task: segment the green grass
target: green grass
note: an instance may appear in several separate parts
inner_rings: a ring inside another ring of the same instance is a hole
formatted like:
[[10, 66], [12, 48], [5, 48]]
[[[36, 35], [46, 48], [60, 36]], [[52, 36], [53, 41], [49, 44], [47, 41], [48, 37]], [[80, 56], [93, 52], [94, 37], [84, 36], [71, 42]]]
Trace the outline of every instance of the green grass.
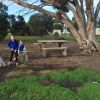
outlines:
[[[16, 39], [19, 40], [32, 42], [36, 42], [38, 40], [52, 40], [56, 38], [52, 35], [46, 35], [48, 36], [43, 36], [42, 38], [39, 36], [16, 36]], [[59, 37], [61, 37], [67, 40], [71, 40], [72, 41], [76, 39], [72, 36], [68, 35], [62, 35]], [[8, 41], [10, 38], [9, 36], [8, 36], [4, 39]]]
[[[16, 36], [16, 39], [24, 41], [32, 42], [36, 42], [38, 40], [52, 40], [56, 38], [52, 35], [45, 35], [47, 36], [43, 36], [42, 38], [39, 36]], [[73, 41], [77, 40], [75, 39], [76, 38], [71, 35], [66, 34], [68, 35], [64, 34], [62, 34], [60, 37], [66, 40]], [[8, 41], [10, 38], [9, 36], [8, 36], [4, 39]], [[96, 41], [97, 39], [97, 42], [100, 42], [100, 37], [97, 37]]]
[[71, 35], [66, 34], [68, 35], [64, 34], [63, 34], [60, 36], [67, 40], [71, 41], [75, 41], [76, 40], [75, 37], [74, 37]]
[[100, 44], [100, 37], [97, 37], [97, 42], [99, 42]]
[[[34, 76], [26, 76], [18, 79], [12, 80], [7, 81], [0, 84], [0, 100], [100, 100], [100, 74], [92, 71], [89, 71], [85, 69], [80, 68], [74, 71], [68, 72], [61, 72], [55, 71], [57, 72], [52, 72], [46, 75], [38, 77]], [[67, 87], [61, 86], [60, 82], [67, 81], [65, 80], [70, 81], [74, 81], [82, 83], [82, 85], [74, 90]], [[50, 84], [46, 85], [41, 82], [46, 81], [48, 80], [52, 80], [52, 82]]]
[[78, 94], [79, 93], [81, 99], [84, 100], [100, 100], [100, 83], [87, 83], [82, 87], [78, 90]]
[[[16, 39], [19, 40], [31, 42], [36, 42], [38, 40], [52, 40], [53, 38], [53, 36], [43, 36], [42, 38], [39, 36], [16, 36]], [[10, 38], [11, 37], [6, 37], [5, 40], [9, 40]]]

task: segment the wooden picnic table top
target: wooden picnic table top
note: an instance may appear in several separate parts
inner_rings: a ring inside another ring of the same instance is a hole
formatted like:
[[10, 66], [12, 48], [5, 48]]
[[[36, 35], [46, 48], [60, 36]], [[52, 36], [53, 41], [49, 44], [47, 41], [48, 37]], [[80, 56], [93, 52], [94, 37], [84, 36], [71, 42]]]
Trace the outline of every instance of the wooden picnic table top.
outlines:
[[36, 42], [41, 43], [67, 43], [69, 41], [63, 40], [39, 40]]

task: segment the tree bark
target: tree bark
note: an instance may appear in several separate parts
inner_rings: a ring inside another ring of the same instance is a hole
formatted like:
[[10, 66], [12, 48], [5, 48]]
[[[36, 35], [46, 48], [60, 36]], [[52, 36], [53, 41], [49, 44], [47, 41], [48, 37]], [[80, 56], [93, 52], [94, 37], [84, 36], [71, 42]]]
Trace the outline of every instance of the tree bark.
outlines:
[[[79, 32], [82, 37], [82, 38], [84, 41], [87, 40], [86, 36], [85, 32], [86, 34], [85, 29], [85, 28], [83, 24], [78, 15], [76, 11], [72, 6], [68, 5], [66, 6], [73, 12], [74, 16], [75, 19], [79, 29]], [[77, 10], [78, 10], [78, 9], [77, 8]], [[80, 16], [81, 16], [81, 15], [80, 14]]]

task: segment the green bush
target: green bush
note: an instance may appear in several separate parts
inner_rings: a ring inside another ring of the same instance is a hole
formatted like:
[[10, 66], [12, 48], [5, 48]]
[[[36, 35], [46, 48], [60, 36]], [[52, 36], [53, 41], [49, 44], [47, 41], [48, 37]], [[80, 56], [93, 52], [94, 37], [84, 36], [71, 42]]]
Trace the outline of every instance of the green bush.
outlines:
[[55, 32], [54, 35], [54, 39], [59, 39], [60, 37], [58, 32]]

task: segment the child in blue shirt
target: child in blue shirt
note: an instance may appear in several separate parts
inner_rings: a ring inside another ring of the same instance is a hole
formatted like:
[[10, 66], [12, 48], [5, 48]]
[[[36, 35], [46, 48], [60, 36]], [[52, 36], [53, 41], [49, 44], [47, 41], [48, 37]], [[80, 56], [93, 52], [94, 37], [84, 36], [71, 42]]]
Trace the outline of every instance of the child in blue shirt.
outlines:
[[8, 46], [10, 50], [11, 53], [10, 58], [8, 64], [9, 65], [10, 65], [12, 60], [15, 54], [16, 67], [18, 64], [18, 52], [19, 44], [17, 40], [16, 40], [14, 36], [11, 36], [11, 40], [8, 42]]
[[24, 50], [25, 52], [25, 47], [24, 43], [20, 40], [19, 48], [18, 49], [19, 53], [23, 52]]
[[19, 57], [22, 59], [20, 60], [24, 60], [24, 58], [27, 63], [28, 61], [27, 51], [25, 46], [23, 42], [20, 40], [20, 42], [18, 51]]

